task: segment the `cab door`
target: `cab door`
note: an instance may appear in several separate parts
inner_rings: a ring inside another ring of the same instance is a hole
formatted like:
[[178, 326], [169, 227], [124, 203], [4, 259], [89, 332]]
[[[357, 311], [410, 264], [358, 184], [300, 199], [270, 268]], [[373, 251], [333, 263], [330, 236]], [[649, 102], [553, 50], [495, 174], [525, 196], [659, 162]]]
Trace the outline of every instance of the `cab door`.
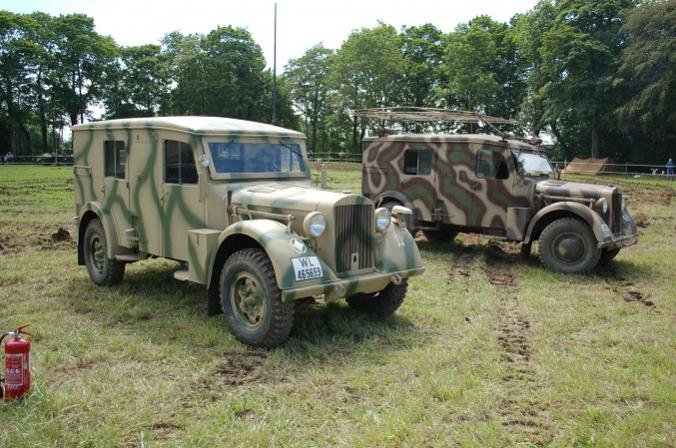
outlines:
[[436, 188], [436, 174], [433, 168], [434, 153], [433, 149], [424, 144], [416, 143], [418, 144], [408, 144], [404, 149], [400, 167], [402, 175], [399, 187], [401, 192], [408, 200], [414, 212], [414, 217], [416, 222], [432, 222], [437, 199]]
[[129, 153], [128, 162], [129, 167], [131, 220], [132, 231], [128, 238], [136, 239], [140, 251], [154, 255], [161, 255], [162, 229], [161, 225], [162, 209], [160, 201], [161, 191], [161, 185], [159, 181], [161, 173], [161, 157], [155, 131], [151, 129], [132, 130], [132, 149]]
[[129, 189], [127, 167], [127, 160], [128, 142], [124, 135], [111, 132], [107, 134], [103, 142], [104, 162], [103, 196], [102, 206], [110, 215], [114, 224], [114, 230], [120, 245], [130, 247], [129, 243], [125, 238], [125, 232], [130, 226]]
[[163, 164], [164, 168], [162, 190], [162, 198], [163, 256], [182, 261], [188, 261], [188, 230], [203, 228], [205, 224], [205, 202], [200, 200], [200, 194], [194, 149], [188, 141], [187, 137], [180, 134], [169, 134], [162, 140]]
[[468, 225], [474, 227], [498, 229], [504, 231], [507, 220], [507, 208], [511, 206], [512, 171], [508, 165], [509, 153], [507, 149], [498, 146], [482, 145], [476, 145], [476, 155], [475, 176], [469, 184], [473, 196], [472, 207], [473, 208]]

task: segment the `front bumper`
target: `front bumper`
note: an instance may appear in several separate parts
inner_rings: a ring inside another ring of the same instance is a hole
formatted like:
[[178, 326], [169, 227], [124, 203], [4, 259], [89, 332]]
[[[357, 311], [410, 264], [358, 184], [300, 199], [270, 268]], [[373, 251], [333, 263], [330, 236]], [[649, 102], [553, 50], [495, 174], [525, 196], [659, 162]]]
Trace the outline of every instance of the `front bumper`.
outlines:
[[283, 302], [320, 295], [324, 295], [328, 301], [351, 296], [357, 293], [372, 293], [380, 291], [392, 282], [396, 283], [409, 277], [422, 274], [425, 268], [421, 266], [416, 268], [394, 272], [383, 272], [377, 271], [366, 274], [298, 288], [286, 289], [281, 290]]

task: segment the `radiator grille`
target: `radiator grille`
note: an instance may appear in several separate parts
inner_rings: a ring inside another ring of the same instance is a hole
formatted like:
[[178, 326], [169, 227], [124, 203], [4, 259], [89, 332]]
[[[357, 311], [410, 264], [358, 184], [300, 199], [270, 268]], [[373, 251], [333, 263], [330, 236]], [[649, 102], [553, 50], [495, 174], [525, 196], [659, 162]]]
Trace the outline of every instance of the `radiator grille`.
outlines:
[[335, 206], [336, 271], [340, 273], [354, 270], [371, 268], [373, 264], [373, 244], [372, 239], [374, 214], [372, 205], [357, 205]]
[[611, 206], [611, 212], [610, 227], [613, 234], [617, 234], [621, 232], [622, 212], [621, 207], [622, 197], [621, 193], [617, 192], [612, 193]]

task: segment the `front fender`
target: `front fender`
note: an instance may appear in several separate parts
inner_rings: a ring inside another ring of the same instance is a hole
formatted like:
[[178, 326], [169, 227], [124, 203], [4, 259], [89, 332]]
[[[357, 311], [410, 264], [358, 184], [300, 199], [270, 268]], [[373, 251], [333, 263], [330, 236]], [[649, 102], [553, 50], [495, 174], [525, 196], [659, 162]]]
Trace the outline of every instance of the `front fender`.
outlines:
[[417, 245], [413, 237], [409, 231], [393, 222], [385, 231], [376, 235], [376, 269], [382, 272], [395, 272], [415, 270], [422, 268], [423, 264]]
[[410, 208], [410, 204], [408, 198], [402, 193], [398, 191], [386, 191], [377, 195], [373, 200], [374, 204], [378, 206], [382, 206], [382, 203], [389, 199], [395, 199], [403, 205]]
[[[264, 249], [274, 268], [277, 285], [281, 290], [292, 289], [300, 285], [295, 279], [295, 275], [291, 259], [297, 257], [317, 256], [323, 271], [323, 277], [311, 280], [305, 280], [299, 283], [303, 286], [310, 286], [316, 284], [338, 280], [331, 268], [315, 253], [309, 245], [305, 244], [299, 236], [289, 231], [285, 225], [277, 221], [266, 219], [255, 219], [237, 222], [226, 228], [219, 237], [219, 247], [223, 244], [228, 244], [228, 238], [237, 235], [245, 235], [253, 239]], [[302, 243], [304, 251], [300, 252], [293, 248], [299, 246], [298, 242]], [[209, 273], [213, 270], [214, 259], [212, 259], [209, 266]]]
[[561, 212], [575, 215], [585, 221], [591, 228], [599, 244], [613, 237], [610, 230], [603, 220], [595, 211], [584, 205], [576, 202], [568, 201], [563, 201], [551, 204], [538, 211], [531, 221], [527, 229], [524, 243], [531, 243], [532, 234], [538, 223], [548, 215], [552, 213]]

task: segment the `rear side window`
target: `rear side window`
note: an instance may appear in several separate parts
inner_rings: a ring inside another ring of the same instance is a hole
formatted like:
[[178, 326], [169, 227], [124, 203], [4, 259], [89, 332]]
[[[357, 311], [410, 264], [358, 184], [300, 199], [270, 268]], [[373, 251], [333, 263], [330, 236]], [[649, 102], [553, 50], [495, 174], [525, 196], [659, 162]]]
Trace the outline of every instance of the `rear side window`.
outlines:
[[123, 141], [104, 141], [105, 177], [114, 177], [120, 179], [125, 179], [126, 150], [124, 141]]
[[477, 154], [476, 175], [481, 178], [502, 179], [507, 179], [509, 176], [509, 170], [505, 158], [501, 153], [485, 149], [480, 149]]
[[190, 145], [182, 142], [170, 140], [165, 140], [164, 146], [165, 164], [165, 172], [164, 179], [166, 183], [183, 184], [193, 184], [197, 183], [198, 177], [192, 149]]
[[406, 150], [404, 154], [404, 173], [410, 175], [427, 175], [431, 173], [432, 165], [432, 150]]

